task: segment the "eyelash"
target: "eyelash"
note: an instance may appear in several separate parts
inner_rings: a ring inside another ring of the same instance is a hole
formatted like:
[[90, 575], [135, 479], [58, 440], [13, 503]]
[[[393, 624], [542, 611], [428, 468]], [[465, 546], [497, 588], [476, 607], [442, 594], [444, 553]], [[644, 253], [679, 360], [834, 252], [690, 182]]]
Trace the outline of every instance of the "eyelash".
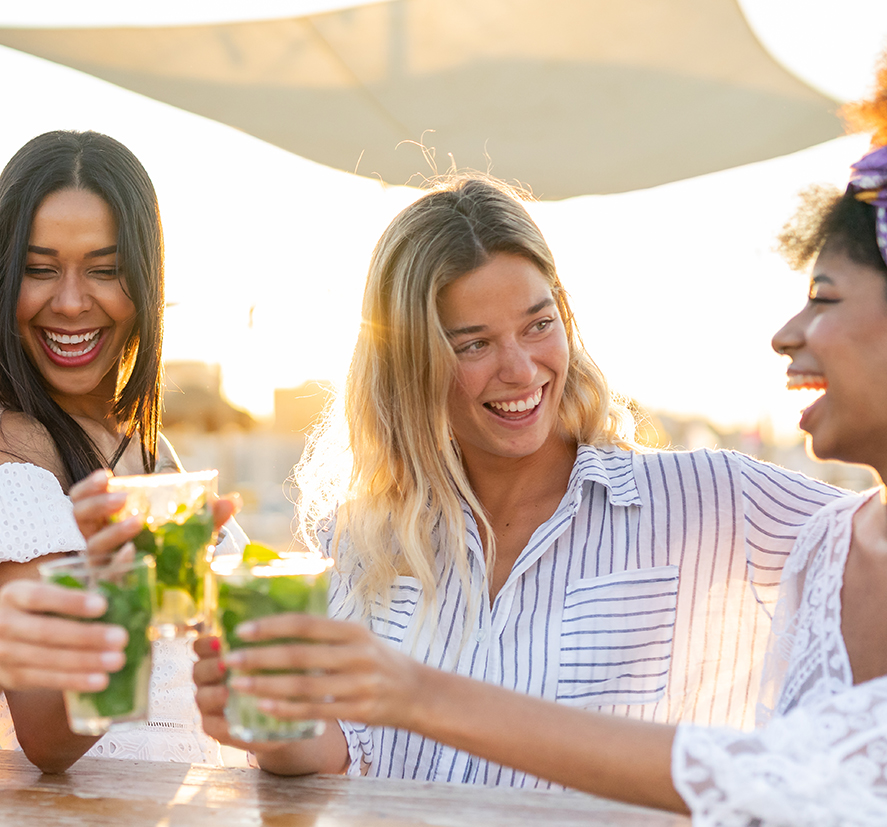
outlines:
[[[486, 345], [486, 341], [473, 341], [454, 349], [455, 355], [460, 355], [472, 352], [479, 352]], [[552, 318], [546, 318], [538, 321], [532, 324], [530, 329], [535, 329], [535, 332], [544, 332], [553, 325], [555, 320]]]
[[[104, 268], [91, 271], [91, 275], [98, 276], [110, 279], [119, 277], [119, 270], [115, 268]], [[55, 272], [52, 268], [44, 267], [25, 267], [25, 275], [35, 276], [50, 275]]]

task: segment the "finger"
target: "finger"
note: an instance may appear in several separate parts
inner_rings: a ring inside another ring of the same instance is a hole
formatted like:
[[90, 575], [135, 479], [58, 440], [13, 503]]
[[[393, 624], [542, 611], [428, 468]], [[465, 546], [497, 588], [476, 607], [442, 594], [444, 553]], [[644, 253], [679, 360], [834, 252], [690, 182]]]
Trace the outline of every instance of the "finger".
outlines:
[[225, 663], [218, 657], [212, 657], [200, 660], [194, 664], [193, 671], [193, 679], [197, 687], [211, 686], [224, 683], [227, 673], [227, 669]]
[[80, 671], [62, 672], [30, 667], [20, 667], [18, 668], [3, 668], [0, 672], [0, 682], [7, 690], [31, 690], [35, 689], [68, 690], [84, 692], [94, 692], [103, 690], [108, 686], [109, 675], [105, 671], [90, 673]]
[[198, 687], [195, 696], [196, 702], [199, 710], [204, 717], [222, 716], [228, 699], [228, 690], [226, 686], [222, 685], [216, 686], [204, 686]]
[[120, 649], [97, 650], [66, 649], [17, 641], [0, 641], [0, 661], [5, 669], [14, 670], [42, 670], [48, 674], [64, 673], [68, 674], [105, 673], [119, 671], [125, 664], [125, 653]]
[[310, 670], [339, 671], [353, 669], [369, 663], [370, 657], [361, 647], [344, 645], [333, 645], [294, 643], [248, 647], [231, 651], [225, 657], [225, 664], [230, 668], [245, 672], [265, 670]]
[[380, 684], [377, 677], [371, 674], [331, 674], [313, 675], [297, 673], [291, 673], [282, 675], [245, 675], [239, 674], [232, 676], [229, 682], [230, 690], [265, 698], [320, 702], [330, 698], [339, 701], [378, 697]]
[[255, 641], [279, 638], [299, 638], [328, 643], [343, 643], [355, 640], [365, 639], [369, 633], [362, 625], [331, 619], [321, 616], [299, 613], [282, 613], [247, 622], [237, 627], [236, 631], [238, 636], [245, 640]]
[[110, 624], [80, 621], [24, 612], [6, 611], [0, 613], [0, 645], [11, 644], [19, 642], [37, 645], [49, 650], [64, 647], [84, 651], [122, 651], [128, 641], [128, 633], [124, 627]]
[[221, 648], [220, 639], [216, 636], [208, 635], [204, 635], [195, 639], [193, 646], [194, 651], [198, 658], [209, 658], [218, 657]]
[[107, 600], [100, 594], [27, 579], [20, 579], [9, 582], [0, 591], [0, 608], [11, 607], [25, 612], [42, 613], [49, 612], [86, 618], [100, 617], [107, 609]]
[[144, 520], [139, 516], [132, 516], [118, 522], [111, 523], [97, 530], [87, 538], [87, 554], [92, 558], [102, 558], [115, 551], [127, 542], [133, 539], [141, 530], [144, 525]]
[[109, 469], [98, 469], [72, 485], [69, 491], [69, 497], [76, 503], [81, 500], [95, 495], [96, 494], [107, 491], [107, 484], [112, 474]]
[[242, 500], [239, 494], [234, 493], [221, 498], [216, 499], [212, 504], [213, 515], [216, 529], [220, 528], [230, 518], [242, 508]]

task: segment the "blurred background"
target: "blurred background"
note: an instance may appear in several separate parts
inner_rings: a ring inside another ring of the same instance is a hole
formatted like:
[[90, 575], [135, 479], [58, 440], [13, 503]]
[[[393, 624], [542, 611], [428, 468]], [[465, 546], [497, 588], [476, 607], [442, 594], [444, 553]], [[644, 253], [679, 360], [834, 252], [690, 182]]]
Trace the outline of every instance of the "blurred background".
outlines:
[[789, 271], [773, 250], [774, 237], [794, 210], [799, 190], [814, 182], [845, 186], [849, 165], [867, 149], [867, 136], [846, 136], [836, 110], [867, 92], [887, 39], [887, 2], [872, 0], [399, 0], [364, 2], [301, 0], [107, 2], [27, 2], [0, 2], [0, 157], [5, 162], [27, 139], [53, 128], [96, 129], [122, 140], [144, 162], [158, 191], [166, 238], [167, 276], [165, 429], [189, 470], [218, 466], [223, 490], [239, 490], [246, 501], [240, 520], [254, 539], [287, 548], [293, 514], [288, 478], [314, 417], [346, 371], [357, 330], [363, 281], [373, 244], [393, 216], [421, 193], [422, 181], [451, 167], [480, 169], [529, 189], [538, 200], [529, 207], [552, 247], [588, 348], [618, 391], [633, 401], [642, 416], [641, 436], [651, 445], [732, 447], [858, 490], [872, 484], [867, 471], [809, 460], [795, 423], [809, 396], [784, 391], [785, 363], [769, 349], [770, 336], [805, 303], [806, 276]]

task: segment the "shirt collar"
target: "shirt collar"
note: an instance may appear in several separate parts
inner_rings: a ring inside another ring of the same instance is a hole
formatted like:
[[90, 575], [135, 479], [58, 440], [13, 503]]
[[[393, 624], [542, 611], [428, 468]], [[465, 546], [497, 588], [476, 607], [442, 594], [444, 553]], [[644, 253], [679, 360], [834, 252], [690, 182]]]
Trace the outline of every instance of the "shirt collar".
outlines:
[[575, 507], [579, 507], [585, 487], [597, 484], [606, 487], [611, 505], [616, 506], [642, 505], [635, 479], [633, 461], [634, 452], [613, 446], [600, 446], [580, 445], [577, 452], [577, 457], [572, 470], [565, 500]]

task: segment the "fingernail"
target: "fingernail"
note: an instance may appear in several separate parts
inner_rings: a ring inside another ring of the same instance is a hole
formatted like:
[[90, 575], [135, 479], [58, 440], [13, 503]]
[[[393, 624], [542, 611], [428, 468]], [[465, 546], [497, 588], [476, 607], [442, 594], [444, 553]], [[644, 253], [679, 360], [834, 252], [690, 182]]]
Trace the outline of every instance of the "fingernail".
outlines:
[[259, 699], [257, 702], [257, 706], [261, 711], [271, 713], [275, 712], [276, 706], [276, 702], [272, 700], [266, 699]]
[[107, 605], [105, 598], [97, 594], [87, 594], [85, 597], [85, 609], [90, 614], [103, 614], [107, 607]]
[[104, 633], [105, 640], [109, 645], [116, 646], [124, 645], [127, 640], [127, 635], [126, 630], [118, 626], [112, 626]]
[[225, 662], [221, 660], [218, 661], [218, 666], [220, 674], [225, 675], [227, 672], [227, 666]]
[[226, 660], [227, 666], [232, 667], [236, 667], [241, 665], [243, 661], [243, 657], [242, 653], [235, 651], [228, 654]]
[[255, 636], [257, 630], [256, 623], [251, 622], [240, 624], [235, 630], [236, 635], [242, 638], [247, 639]]
[[214, 637], [209, 640], [210, 649], [215, 652], [219, 652], [221, 648], [221, 644], [219, 638]]
[[101, 662], [103, 667], [112, 672], [116, 671], [123, 667], [125, 660], [124, 654], [118, 651], [116, 652], [103, 652], [100, 657]]
[[108, 495], [108, 504], [119, 507], [125, 503], [128, 496], [126, 492], [110, 492]]
[[107, 676], [103, 673], [95, 673], [87, 675], [86, 680], [89, 687], [95, 689], [103, 689], [107, 682]]
[[238, 691], [248, 691], [251, 689], [253, 682], [251, 678], [244, 676], [238, 676], [236, 677], [232, 677], [229, 683], [230, 687]]

